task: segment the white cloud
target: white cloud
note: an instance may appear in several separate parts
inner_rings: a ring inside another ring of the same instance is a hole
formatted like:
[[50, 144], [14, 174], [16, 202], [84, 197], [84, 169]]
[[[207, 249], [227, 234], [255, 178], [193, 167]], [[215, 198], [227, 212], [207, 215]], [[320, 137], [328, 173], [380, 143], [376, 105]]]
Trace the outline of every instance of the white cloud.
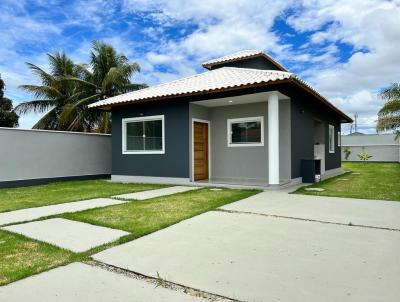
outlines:
[[[320, 91], [327, 96], [342, 109], [350, 114], [359, 113], [361, 124], [364, 129], [373, 129], [376, 119], [376, 114], [383, 102], [376, 96], [379, 89], [389, 84], [400, 80], [400, 63], [398, 56], [400, 45], [400, 1], [389, 1], [355, 0], [349, 1], [339, 0], [327, 1], [305, 1], [301, 11], [288, 19], [288, 23], [292, 25], [297, 31], [304, 32], [312, 30], [319, 30], [311, 36], [310, 42], [311, 46], [316, 48], [327, 43], [346, 43], [356, 50], [346, 62], [332, 64], [327, 67], [316, 64], [304, 73], [308, 80]], [[325, 30], [321, 29], [325, 24]]]
[[[27, 11], [23, 1], [14, 2], [3, 0], [8, 3], [0, 24], [5, 29], [0, 31], [0, 39], [6, 43], [0, 46], [0, 63], [0, 70], [8, 82], [9, 91], [20, 84], [32, 81], [23, 61], [44, 64], [44, 56], [32, 54], [22, 58], [18, 51], [18, 43], [36, 42], [53, 46], [47, 52], [71, 43], [75, 48], [69, 53], [76, 62], [87, 61], [90, 48], [90, 39], [75, 44], [74, 35], [64, 37], [61, 32], [69, 26], [84, 25], [94, 31], [96, 38], [105, 40], [127, 55], [131, 60], [139, 62], [143, 72], [136, 77], [135, 81], [156, 84], [192, 74], [201, 70], [200, 63], [208, 59], [244, 49], [263, 49], [296, 71], [336, 105], [351, 115], [358, 112], [364, 129], [372, 130], [381, 102], [377, 96], [379, 89], [388, 84], [400, 80], [400, 63], [398, 56], [400, 45], [400, 0], [387, 1], [379, 0], [310, 0], [294, 1], [254, 0], [250, 2], [246, 0], [202, 0], [124, 0], [120, 12], [115, 1], [98, 0], [85, 2], [84, 6], [74, 3], [65, 10], [66, 21], [56, 23], [41, 19]], [[296, 33], [278, 32], [273, 26], [275, 21], [280, 16]], [[118, 22], [117, 16], [124, 19], [129, 28], [121, 32], [112, 30], [112, 25]], [[353, 53], [343, 60], [341, 44], [353, 49]], [[301, 44], [288, 42], [296, 38], [296, 34], [308, 37]], [[179, 37], [168, 34], [170, 28], [179, 29]], [[137, 20], [139, 15], [145, 24], [151, 24], [146, 28], [140, 27]], [[146, 37], [138, 43], [134, 42], [138, 34]]]

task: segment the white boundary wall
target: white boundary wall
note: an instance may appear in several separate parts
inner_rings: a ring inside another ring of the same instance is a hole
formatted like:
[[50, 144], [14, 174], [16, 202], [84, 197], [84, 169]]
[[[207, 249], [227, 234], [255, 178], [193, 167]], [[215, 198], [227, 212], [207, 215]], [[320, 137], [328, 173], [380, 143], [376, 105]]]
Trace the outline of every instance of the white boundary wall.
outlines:
[[12, 182], [24, 180], [31, 180], [55, 178], [86, 177], [111, 174], [111, 135], [39, 130], [30, 130], [6, 128], [0, 128], [0, 184], [7, 182]]
[[357, 155], [363, 152], [369, 153], [373, 157], [368, 161], [383, 162], [400, 162], [400, 147], [399, 140], [395, 140], [395, 134], [366, 134], [364, 135], [344, 135], [341, 137], [342, 141], [342, 160], [345, 161], [345, 156], [344, 151], [345, 147], [349, 147], [351, 152], [348, 161], [360, 161]]

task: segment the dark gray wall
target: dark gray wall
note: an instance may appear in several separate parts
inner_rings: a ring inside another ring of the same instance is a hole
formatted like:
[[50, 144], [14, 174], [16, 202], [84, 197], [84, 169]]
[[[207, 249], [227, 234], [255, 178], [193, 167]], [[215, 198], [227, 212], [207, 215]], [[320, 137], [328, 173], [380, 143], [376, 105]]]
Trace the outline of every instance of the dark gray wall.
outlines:
[[[341, 148], [337, 146], [337, 132], [340, 131], [340, 117], [334, 112], [328, 108], [316, 102], [306, 99], [306, 95], [292, 96], [291, 103], [291, 121], [292, 161], [292, 178], [300, 177], [301, 159], [314, 159], [314, 120], [318, 119], [323, 122], [325, 141], [325, 170], [335, 169], [341, 167]], [[328, 146], [328, 125], [331, 124], [335, 126], [335, 153], [329, 153]]]
[[[112, 125], [113, 129], [112, 146], [112, 175], [118, 175], [165, 177], [189, 178], [189, 169], [188, 165], [189, 159], [189, 127], [188, 123], [189, 115], [189, 104], [183, 100], [177, 101], [166, 101], [157, 103], [141, 104], [119, 107], [114, 107], [112, 111]], [[165, 154], [122, 154], [122, 119], [143, 116], [150, 116], [153, 115], [165, 115]]]
[[247, 68], [255, 69], [268, 70], [279, 70], [278, 68], [269, 62], [264, 58], [258, 57], [254, 57], [256, 58], [245, 59], [238, 61], [221, 64], [214, 66], [210, 69], [215, 69], [223, 67], [228, 67]]

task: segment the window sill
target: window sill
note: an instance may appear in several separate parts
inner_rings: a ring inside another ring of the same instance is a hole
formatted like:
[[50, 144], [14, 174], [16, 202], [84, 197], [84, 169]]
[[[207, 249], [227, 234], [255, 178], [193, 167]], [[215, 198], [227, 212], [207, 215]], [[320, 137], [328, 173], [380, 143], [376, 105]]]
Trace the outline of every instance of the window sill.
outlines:
[[137, 155], [154, 154], [165, 154], [165, 151], [123, 151], [122, 154], [127, 155]]
[[226, 146], [231, 147], [259, 147], [264, 146], [264, 143], [255, 143], [253, 144], [229, 144]]

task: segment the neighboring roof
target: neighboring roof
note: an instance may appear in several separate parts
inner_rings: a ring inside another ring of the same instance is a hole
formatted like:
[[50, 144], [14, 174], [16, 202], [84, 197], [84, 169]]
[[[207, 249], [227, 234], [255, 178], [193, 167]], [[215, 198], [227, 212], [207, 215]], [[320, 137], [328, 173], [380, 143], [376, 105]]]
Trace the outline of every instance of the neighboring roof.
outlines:
[[168, 98], [198, 95], [203, 95], [207, 93], [226, 91], [257, 86], [261, 86], [285, 82], [291, 82], [312, 94], [343, 117], [347, 122], [352, 122], [352, 119], [334, 106], [326, 99], [303, 81], [297, 78], [294, 74], [287, 72], [272, 70], [264, 70], [243, 68], [227, 67], [220, 68], [162, 84], [112, 97], [89, 105], [90, 108], [105, 108], [117, 105], [147, 101], [153, 101]]
[[245, 50], [238, 52], [228, 55], [207, 61], [208, 62], [201, 63], [204, 68], [210, 69], [214, 66], [231, 62], [257, 57], [263, 57], [280, 70], [282, 71], [286, 71], [287, 72], [288, 70], [272, 58], [260, 50]]
[[359, 132], [355, 131], [357, 132], [353, 132], [347, 135], [353, 136], [362, 135], [366, 135], [363, 133]]

